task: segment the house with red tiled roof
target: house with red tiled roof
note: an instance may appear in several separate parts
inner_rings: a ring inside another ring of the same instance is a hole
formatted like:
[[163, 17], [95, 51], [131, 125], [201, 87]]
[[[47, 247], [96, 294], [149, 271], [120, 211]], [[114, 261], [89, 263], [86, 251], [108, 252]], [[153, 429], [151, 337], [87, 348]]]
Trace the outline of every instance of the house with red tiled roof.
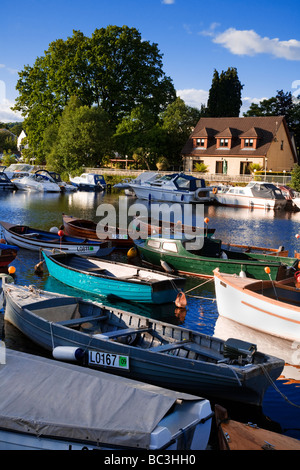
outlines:
[[199, 118], [200, 119], [182, 150], [183, 164], [184, 171], [195, 171], [195, 163], [203, 163], [207, 166], [209, 174], [226, 174], [233, 176], [250, 173], [250, 164], [258, 164], [268, 171], [290, 171], [298, 162], [296, 149], [283, 116], [266, 116], [262, 117]]

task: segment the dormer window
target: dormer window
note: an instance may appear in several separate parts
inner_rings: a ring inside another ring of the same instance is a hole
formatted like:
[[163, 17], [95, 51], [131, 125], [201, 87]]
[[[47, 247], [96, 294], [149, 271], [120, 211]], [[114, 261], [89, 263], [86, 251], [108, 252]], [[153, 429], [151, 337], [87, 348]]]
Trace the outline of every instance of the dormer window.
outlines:
[[196, 141], [196, 146], [199, 147], [205, 147], [205, 139], [203, 138], [197, 138]]
[[247, 147], [253, 147], [253, 141], [254, 143], [253, 139], [248, 139], [246, 138], [244, 142], [244, 146]]
[[228, 147], [228, 139], [221, 138], [220, 141], [220, 147]]

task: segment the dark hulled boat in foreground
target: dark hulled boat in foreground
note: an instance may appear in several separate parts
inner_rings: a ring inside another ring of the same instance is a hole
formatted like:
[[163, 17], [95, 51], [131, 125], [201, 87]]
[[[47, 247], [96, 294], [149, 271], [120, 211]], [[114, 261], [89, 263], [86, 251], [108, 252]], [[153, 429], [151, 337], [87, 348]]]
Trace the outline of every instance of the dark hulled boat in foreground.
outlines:
[[266, 388], [282, 373], [285, 361], [257, 351], [256, 345], [233, 339], [222, 340], [184, 328], [114, 308], [109, 308], [97, 303], [88, 302], [76, 297], [65, 296], [10, 284], [3, 285], [6, 302], [5, 319], [10, 322], [34, 342], [46, 349], [52, 351], [55, 357], [66, 360], [78, 360], [89, 367], [103, 370], [137, 380], [204, 397], [213, 397], [257, 405], [261, 406]]

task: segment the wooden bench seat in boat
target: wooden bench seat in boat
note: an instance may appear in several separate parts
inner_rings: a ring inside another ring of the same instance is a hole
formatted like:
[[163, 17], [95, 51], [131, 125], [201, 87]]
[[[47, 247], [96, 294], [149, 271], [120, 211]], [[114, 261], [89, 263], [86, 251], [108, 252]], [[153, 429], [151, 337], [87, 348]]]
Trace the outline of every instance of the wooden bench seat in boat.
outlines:
[[122, 336], [134, 334], [138, 333], [147, 332], [151, 330], [151, 328], [147, 327], [138, 327], [136, 328], [129, 328], [116, 330], [94, 335], [96, 337], [103, 339], [111, 339], [116, 338]]
[[64, 326], [76, 326], [81, 324], [84, 323], [97, 320], [98, 321], [105, 320], [109, 317], [106, 315], [101, 315], [95, 316], [97, 315], [93, 315], [89, 316], [77, 318], [61, 321], [55, 322], [58, 324]]
[[173, 349], [182, 348], [186, 350], [200, 354], [214, 360], [218, 362], [221, 361], [227, 361], [227, 359], [219, 352], [188, 341], [189, 340], [183, 341], [176, 342], [172, 343], [162, 344], [158, 346], [149, 348], [149, 351], [158, 352], [165, 352], [173, 350]]

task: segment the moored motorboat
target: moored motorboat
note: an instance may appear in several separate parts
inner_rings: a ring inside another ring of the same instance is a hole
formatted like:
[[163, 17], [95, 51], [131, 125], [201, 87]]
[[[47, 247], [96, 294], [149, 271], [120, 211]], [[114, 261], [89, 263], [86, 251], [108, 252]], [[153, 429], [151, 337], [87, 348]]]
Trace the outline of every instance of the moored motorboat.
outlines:
[[103, 241], [89, 240], [65, 235], [63, 231], [56, 228], [54, 230], [46, 231], [29, 227], [25, 225], [15, 225], [4, 221], [0, 221], [5, 239], [9, 243], [17, 245], [18, 247], [40, 252], [41, 249], [48, 249], [70, 253], [74, 253], [99, 256], [108, 256], [113, 250], [111, 243]]
[[34, 173], [20, 178], [19, 177], [13, 180], [16, 187], [20, 190], [30, 191], [45, 192], [49, 192], [58, 193], [60, 192], [60, 188], [54, 181], [51, 177], [46, 175], [43, 170], [38, 170]]
[[33, 174], [35, 169], [34, 165], [23, 163], [14, 163], [7, 167], [6, 167], [4, 171], [10, 180], [23, 177], [24, 176], [28, 176], [28, 174]]
[[4, 348], [2, 347], [5, 364], [0, 365], [0, 392], [2, 399], [0, 403], [1, 426], [0, 433], [0, 450], [105, 450], [109, 451], [116, 450], [205, 450], [210, 436], [212, 416], [209, 400], [149, 385], [121, 377], [67, 363]]
[[213, 270], [218, 267], [223, 272], [245, 276], [258, 279], [269, 279], [269, 275], [265, 272], [266, 262], [269, 268], [273, 279], [281, 279], [287, 277], [288, 270], [292, 269], [297, 262], [296, 258], [278, 257], [274, 257], [272, 252], [270, 255], [260, 253], [248, 253], [245, 251], [233, 251], [222, 246], [221, 240], [214, 239], [205, 237], [199, 238], [196, 248], [187, 248], [193, 242], [184, 238], [180, 239], [170, 238], [149, 237], [144, 240], [134, 240], [135, 244], [144, 262], [153, 266], [161, 266], [163, 262], [167, 264], [171, 272], [204, 277], [213, 277]]
[[191, 175], [187, 175], [183, 173], [175, 173], [173, 174], [166, 175], [154, 180], [148, 180], [137, 183], [129, 183], [130, 189], [134, 191], [137, 197], [141, 199], [145, 199], [149, 201], [162, 201], [183, 203], [200, 202], [204, 203], [211, 201], [210, 192], [211, 188], [205, 186], [205, 179], [195, 177]]
[[256, 181], [252, 181], [245, 187], [238, 186], [232, 187], [226, 192], [217, 192], [215, 195], [215, 201], [221, 205], [237, 207], [246, 207], [252, 209], [256, 208], [267, 209], [280, 209], [286, 206], [287, 201], [279, 188], [277, 188], [274, 184]]
[[104, 178], [103, 175], [91, 173], [84, 173], [79, 176], [74, 177], [70, 176], [70, 183], [75, 186], [78, 190], [89, 191], [89, 190], [96, 191], [102, 191], [106, 189], [106, 183]]
[[215, 289], [219, 315], [230, 319], [248, 327], [291, 341], [300, 341], [300, 288], [296, 286], [297, 280], [293, 277], [279, 281], [267, 280], [255, 280], [236, 276], [223, 273], [221, 269], [214, 272]]
[[284, 366], [284, 361], [258, 351], [254, 344], [230, 338], [226, 341], [185, 328], [122, 310], [72, 297], [36, 290], [33, 286], [25, 287], [4, 283], [3, 288], [6, 302], [5, 318], [34, 342], [53, 353], [54, 357], [63, 360], [78, 361], [82, 365], [120, 375], [133, 379], [204, 397], [214, 397], [261, 406], [264, 395], [271, 382], [278, 378]]
[[50, 275], [67, 285], [90, 293], [107, 297], [112, 294], [116, 295], [120, 298], [134, 302], [161, 304], [175, 301], [179, 291], [184, 287], [185, 278], [128, 264], [96, 258], [87, 257], [83, 257], [73, 254], [62, 253], [58, 254], [47, 253], [43, 250], [43, 255]]

